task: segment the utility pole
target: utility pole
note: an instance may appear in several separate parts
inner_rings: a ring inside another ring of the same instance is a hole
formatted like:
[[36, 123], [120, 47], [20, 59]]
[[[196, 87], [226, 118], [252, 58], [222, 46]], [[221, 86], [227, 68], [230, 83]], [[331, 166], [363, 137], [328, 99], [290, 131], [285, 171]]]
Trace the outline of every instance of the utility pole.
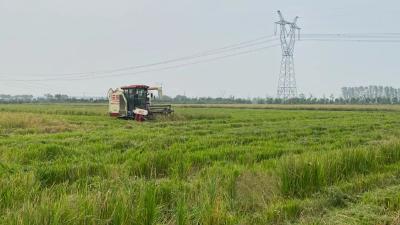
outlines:
[[[296, 32], [300, 39], [300, 29], [297, 25], [298, 16], [294, 18], [293, 22], [289, 22], [285, 20], [281, 12], [278, 10], [278, 14], [281, 20], [275, 23], [275, 25], [280, 27], [280, 37], [282, 52], [282, 58], [279, 77], [278, 83], [277, 96], [285, 101], [289, 99], [297, 96], [297, 89], [295, 76], [294, 65], [294, 60], [293, 56], [295, 43], [296, 39]], [[276, 34], [277, 29], [274, 33]]]

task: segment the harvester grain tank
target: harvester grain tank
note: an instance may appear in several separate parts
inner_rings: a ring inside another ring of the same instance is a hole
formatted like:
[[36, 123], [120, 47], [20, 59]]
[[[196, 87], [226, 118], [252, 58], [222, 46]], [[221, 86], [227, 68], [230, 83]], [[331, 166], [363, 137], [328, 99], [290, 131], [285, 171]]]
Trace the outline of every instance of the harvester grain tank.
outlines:
[[110, 89], [108, 93], [109, 105], [109, 112], [110, 116], [129, 119], [143, 120], [145, 119], [154, 117], [156, 114], [160, 114], [167, 115], [173, 112], [171, 105], [155, 105], [151, 103], [151, 100], [155, 98], [155, 93], [156, 91], [159, 97], [162, 95], [162, 87], [150, 87], [146, 85], [129, 85], [114, 90]]

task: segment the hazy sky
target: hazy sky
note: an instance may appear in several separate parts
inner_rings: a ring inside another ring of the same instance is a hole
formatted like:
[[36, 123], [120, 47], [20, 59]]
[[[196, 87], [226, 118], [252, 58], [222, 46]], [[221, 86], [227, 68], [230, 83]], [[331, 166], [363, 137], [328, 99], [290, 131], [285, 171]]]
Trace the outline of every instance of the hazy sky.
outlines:
[[[279, 47], [259, 52], [177, 69], [109, 78], [67, 81], [63, 80], [54, 81], [30, 82], [3, 81], [5, 79], [16, 79], [25, 80], [51, 76], [56, 79], [62, 73], [96, 71], [150, 63], [183, 56], [267, 35], [272, 35], [274, 31], [274, 22], [278, 20], [276, 10], [280, 9], [289, 20], [296, 15], [300, 16], [298, 23], [304, 33], [357, 33], [400, 32], [397, 22], [400, 21], [400, 4], [398, 0], [350, 0], [323, 1], [309, 0], [282, 0], [278, 1], [266, 0], [116, 0], [0, 0], [0, 79], [0, 93], [41, 95], [45, 93], [63, 93], [76, 96], [104, 96], [110, 87], [117, 87], [128, 84], [152, 84], [163, 83], [166, 94], [173, 95], [185, 93], [190, 96], [226, 96], [233, 95], [241, 97], [271, 96], [276, 94], [276, 90], [281, 54]], [[297, 42], [295, 56], [297, 84], [300, 93], [319, 95], [339, 94], [341, 86], [354, 86], [374, 84], [400, 87], [400, 74], [399, 59], [396, 54], [400, 49], [400, 43], [384, 43], [308, 42]]]

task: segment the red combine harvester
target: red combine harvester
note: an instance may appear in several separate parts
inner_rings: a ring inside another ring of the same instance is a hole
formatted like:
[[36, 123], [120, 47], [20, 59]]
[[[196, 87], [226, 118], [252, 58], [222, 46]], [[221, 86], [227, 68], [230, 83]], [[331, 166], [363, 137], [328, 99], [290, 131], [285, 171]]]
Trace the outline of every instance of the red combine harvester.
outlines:
[[155, 91], [160, 98], [162, 95], [162, 87], [151, 87], [144, 85], [129, 85], [114, 90], [110, 89], [108, 93], [109, 105], [109, 112], [110, 116], [127, 119], [135, 119], [141, 121], [152, 118], [158, 114], [165, 115], [170, 115], [173, 111], [171, 105], [155, 105], [151, 104], [151, 100], [155, 98]]

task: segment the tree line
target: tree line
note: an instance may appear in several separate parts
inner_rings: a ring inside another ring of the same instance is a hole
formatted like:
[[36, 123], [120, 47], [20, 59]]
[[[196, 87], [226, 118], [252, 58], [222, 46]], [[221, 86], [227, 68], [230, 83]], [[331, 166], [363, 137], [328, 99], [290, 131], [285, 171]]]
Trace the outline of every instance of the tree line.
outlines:
[[228, 98], [197, 97], [193, 98], [180, 95], [173, 98], [166, 96], [160, 99], [157, 99], [157, 102], [164, 103], [187, 104], [400, 104], [400, 88], [395, 88], [388, 86], [382, 86], [370, 85], [372, 86], [348, 87], [341, 88], [342, 93], [340, 97], [335, 97], [332, 93], [329, 97], [323, 96], [324, 97], [307, 96], [301, 93], [298, 97], [286, 100], [278, 98], [269, 97], [261, 98], [236, 98], [232, 96]]
[[108, 101], [105, 97], [73, 97], [63, 94], [46, 94], [43, 96], [39, 97], [35, 97], [32, 95], [16, 95], [0, 94], [0, 103], [99, 103], [104, 102], [104, 103]]
[[380, 104], [378, 103], [389, 104], [396, 104], [400, 103], [400, 88], [394, 88], [390, 86], [383, 86], [369, 85], [371, 86], [349, 87], [344, 87], [341, 89], [343, 98], [347, 101], [351, 103], [375, 103]]
[[[296, 98], [286, 100], [272, 97], [244, 98], [237, 98], [233, 96], [222, 98], [224, 97], [190, 97], [182, 95], [178, 95], [174, 97], [164, 96], [153, 100], [154, 103], [183, 104], [400, 104], [400, 88], [395, 88], [388, 86], [373, 86], [347, 87], [341, 88], [342, 94], [339, 98], [333, 95], [320, 97], [308, 96], [301, 94]], [[0, 103], [84, 103], [107, 103], [108, 101], [107, 97], [73, 97], [63, 94], [46, 94], [40, 97], [35, 97], [32, 95], [12, 95], [0, 94]]]

